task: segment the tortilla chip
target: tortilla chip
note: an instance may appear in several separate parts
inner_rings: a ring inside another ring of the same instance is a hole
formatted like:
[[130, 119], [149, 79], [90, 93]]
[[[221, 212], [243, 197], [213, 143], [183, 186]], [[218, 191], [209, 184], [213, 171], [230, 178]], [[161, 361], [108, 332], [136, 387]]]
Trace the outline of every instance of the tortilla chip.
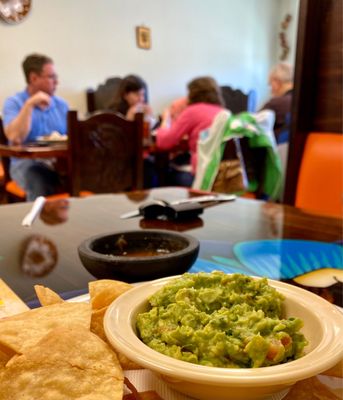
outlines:
[[[326, 386], [319, 381], [317, 377], [313, 377], [298, 382], [294, 385], [284, 399], [285, 400], [308, 400], [309, 398], [319, 400], [337, 400], [338, 398], [332, 393], [330, 391]], [[311, 397], [309, 397], [309, 393], [311, 393]]]
[[67, 327], [75, 325], [81, 325], [86, 329], [90, 329], [90, 320], [91, 316], [89, 304], [83, 303], [71, 303], [66, 302], [38, 308], [16, 315], [6, 318], [0, 320], [0, 347], [5, 346], [10, 348], [17, 353], [23, 353], [25, 349], [34, 345], [52, 329], [60, 326]]
[[93, 310], [98, 310], [108, 306], [118, 297], [123, 293], [132, 288], [133, 286], [125, 282], [113, 280], [108, 280], [105, 279], [89, 282], [89, 290], [91, 305]]
[[[103, 340], [110, 344], [108, 341], [104, 330], [103, 323], [104, 316], [107, 309], [107, 307], [103, 307], [102, 309], [92, 312], [91, 319], [91, 326], [90, 330], [98, 336]], [[130, 360], [124, 355], [115, 350], [117, 354], [121, 366], [123, 370], [137, 369], [141, 369], [142, 367]]]
[[116, 352], [117, 356], [120, 364], [123, 370], [130, 370], [143, 369], [143, 367], [133, 361], [132, 361], [123, 354], [117, 351]]
[[58, 400], [71, 399], [106, 399], [121, 400], [123, 395], [123, 374], [115, 354], [107, 344], [82, 326], [76, 326], [72, 328], [59, 327], [52, 330], [39, 341], [35, 346], [26, 348], [24, 354], [14, 357], [0, 372], [0, 400], [7, 400], [21, 398], [29, 400], [40, 399]]
[[[11, 358], [11, 354], [10, 356], [7, 352], [4, 352], [1, 348], [0, 351], [0, 371], [2, 367], [4, 367]], [[12, 354], [14, 355], [17, 353]]]
[[334, 366], [328, 370], [325, 371], [320, 374], [330, 376], [334, 377], [343, 378], [343, 359]]
[[102, 340], [107, 341], [107, 338], [104, 330], [103, 323], [104, 316], [107, 309], [107, 306], [103, 308], [92, 312], [91, 317], [91, 319], [90, 330], [101, 338]]
[[46, 306], [59, 303], [63, 303], [64, 301], [59, 295], [50, 289], [41, 285], [34, 285], [34, 288], [39, 301], [42, 306]]

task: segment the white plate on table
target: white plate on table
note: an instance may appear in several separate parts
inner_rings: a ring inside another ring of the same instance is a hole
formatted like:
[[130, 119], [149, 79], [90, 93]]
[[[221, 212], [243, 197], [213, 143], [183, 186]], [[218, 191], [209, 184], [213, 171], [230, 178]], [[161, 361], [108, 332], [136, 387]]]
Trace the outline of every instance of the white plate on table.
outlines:
[[46, 143], [50, 144], [57, 143], [63, 143], [67, 141], [68, 140], [68, 136], [66, 135], [62, 135], [58, 133], [53, 133], [49, 135], [45, 135], [37, 137], [36, 142], [39, 143]]

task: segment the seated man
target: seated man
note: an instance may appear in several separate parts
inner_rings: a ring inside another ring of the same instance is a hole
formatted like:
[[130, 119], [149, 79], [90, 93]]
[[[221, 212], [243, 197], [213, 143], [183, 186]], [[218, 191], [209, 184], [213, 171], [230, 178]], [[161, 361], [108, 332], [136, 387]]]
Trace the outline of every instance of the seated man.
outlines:
[[[23, 144], [34, 141], [40, 136], [49, 134], [56, 131], [62, 134], [67, 134], [67, 119], [68, 105], [64, 100], [54, 95], [57, 86], [58, 80], [52, 59], [46, 56], [38, 54], [32, 54], [27, 57], [22, 64], [27, 84], [27, 88], [11, 97], [7, 98], [4, 104], [3, 113], [4, 128], [5, 134], [11, 144]], [[11, 158], [10, 175], [27, 193], [27, 200], [31, 201], [40, 196], [55, 194], [60, 184], [59, 176], [52, 166], [51, 160], [39, 160]]]
[[262, 110], [268, 109], [275, 112], [275, 118], [274, 131], [277, 144], [285, 140], [279, 136], [283, 133], [288, 133], [289, 129], [293, 87], [293, 69], [291, 65], [286, 63], [279, 63], [273, 67], [269, 75], [269, 84], [271, 88], [272, 98], [267, 103], [263, 105]]

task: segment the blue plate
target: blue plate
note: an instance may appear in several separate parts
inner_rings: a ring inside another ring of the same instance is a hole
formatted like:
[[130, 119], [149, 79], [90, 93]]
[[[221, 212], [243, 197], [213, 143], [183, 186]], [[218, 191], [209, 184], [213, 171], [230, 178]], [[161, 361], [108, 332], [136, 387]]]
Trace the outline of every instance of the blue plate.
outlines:
[[250, 273], [260, 276], [266, 276], [272, 279], [291, 279], [297, 276], [316, 270], [323, 268], [332, 268], [343, 269], [343, 247], [337, 244], [311, 241], [293, 240], [263, 240], [259, 241], [242, 242], [235, 245], [233, 251], [239, 262], [249, 269]]
[[201, 243], [201, 248], [206, 245], [206, 249], [200, 250], [200, 256], [196, 261], [189, 272], [210, 272], [214, 270], [219, 270], [229, 273], [242, 273], [250, 275], [265, 276], [271, 279], [282, 280], [291, 279], [305, 273], [323, 268], [330, 268], [343, 269], [343, 249], [340, 244], [310, 241], [296, 240], [268, 240], [250, 241], [238, 243], [233, 246], [227, 242], [218, 242], [216, 247], [211, 241]]

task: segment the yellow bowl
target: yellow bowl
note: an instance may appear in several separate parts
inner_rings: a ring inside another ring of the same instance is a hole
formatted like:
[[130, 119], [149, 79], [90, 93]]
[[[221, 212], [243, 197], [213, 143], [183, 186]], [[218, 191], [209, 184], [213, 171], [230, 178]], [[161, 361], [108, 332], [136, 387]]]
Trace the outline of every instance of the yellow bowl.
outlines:
[[269, 279], [269, 284], [285, 296], [285, 317], [300, 317], [304, 322], [303, 333], [309, 341], [305, 354], [302, 358], [281, 365], [250, 369], [246, 368], [233, 369], [202, 366], [175, 359], [159, 353], [145, 345], [137, 336], [135, 324], [137, 314], [149, 310], [148, 297], [158, 290], [169, 281], [176, 277], [169, 277], [142, 284], [124, 294], [114, 301], [107, 311], [105, 316], [104, 325], [107, 338], [115, 348], [137, 363], [155, 372], [172, 388], [196, 399], [237, 400], [257, 400], [264, 399], [288, 389], [292, 385], [298, 381], [318, 374], [330, 368], [343, 358], [343, 315], [336, 307], [320, 297], [310, 292], [291, 285]]

